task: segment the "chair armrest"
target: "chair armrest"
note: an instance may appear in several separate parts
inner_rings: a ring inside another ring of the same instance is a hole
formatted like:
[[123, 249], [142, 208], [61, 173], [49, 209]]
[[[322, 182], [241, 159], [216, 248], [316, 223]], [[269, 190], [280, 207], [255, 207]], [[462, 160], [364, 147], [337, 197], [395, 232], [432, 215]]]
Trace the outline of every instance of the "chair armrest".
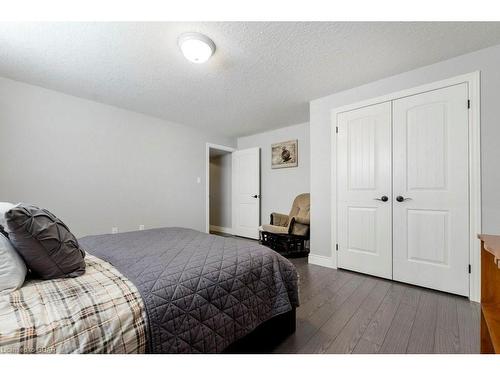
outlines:
[[299, 217], [295, 217], [295, 216], [290, 219], [289, 234], [292, 234], [300, 236], [309, 236], [310, 220], [309, 218]]
[[310, 218], [300, 217], [295, 217], [295, 222], [298, 223], [306, 225], [310, 225]]
[[289, 216], [284, 214], [276, 213], [272, 212], [270, 216], [270, 224], [273, 225], [278, 226], [287, 227], [289, 223]]

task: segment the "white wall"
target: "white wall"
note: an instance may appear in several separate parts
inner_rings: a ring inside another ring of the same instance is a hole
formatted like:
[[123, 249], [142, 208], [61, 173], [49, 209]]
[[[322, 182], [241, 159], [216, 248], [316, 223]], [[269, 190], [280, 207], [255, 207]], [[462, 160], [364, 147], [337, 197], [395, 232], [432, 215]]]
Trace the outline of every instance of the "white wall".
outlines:
[[[137, 230], [141, 223], [147, 227], [182, 226], [205, 231], [205, 162], [206, 142], [235, 146], [233, 140], [133, 112], [70, 96], [38, 87], [0, 78], [0, 201], [27, 202], [45, 207], [61, 218], [78, 235], [109, 233], [114, 225], [122, 231]], [[197, 185], [197, 177], [201, 177], [201, 183]]]
[[[500, 172], [499, 168], [500, 150], [498, 143], [500, 136], [500, 45], [482, 50], [391, 77], [315, 100], [310, 103], [311, 146], [311, 225], [311, 254], [331, 257], [332, 248], [331, 233], [331, 201], [330, 197], [331, 185], [331, 110], [334, 108], [428, 83], [479, 70], [481, 71], [481, 129], [482, 163], [482, 224], [484, 233], [500, 233]], [[332, 258], [335, 266], [335, 257]]]
[[[261, 223], [269, 223], [270, 213], [277, 212], [288, 214], [294, 199], [298, 194], [310, 192], [310, 154], [309, 123], [303, 123], [249, 136], [238, 138], [237, 141], [238, 149], [243, 149], [253, 147], [261, 147]], [[298, 167], [278, 169], [271, 169], [271, 144], [283, 141], [293, 140], [298, 138]]]
[[232, 158], [232, 153], [226, 153], [226, 154], [210, 157], [210, 187], [209, 191], [210, 197], [210, 225], [225, 228], [232, 228]]

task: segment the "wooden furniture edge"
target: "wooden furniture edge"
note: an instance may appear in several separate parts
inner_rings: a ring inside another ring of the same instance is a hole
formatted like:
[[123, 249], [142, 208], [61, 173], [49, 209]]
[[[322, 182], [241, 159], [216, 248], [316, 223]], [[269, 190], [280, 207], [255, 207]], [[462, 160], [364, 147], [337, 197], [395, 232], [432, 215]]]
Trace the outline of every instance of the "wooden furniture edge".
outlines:
[[484, 319], [485, 329], [487, 329], [489, 336], [489, 344], [492, 350], [490, 353], [500, 353], [500, 304], [483, 304], [481, 307], [481, 312]]
[[500, 254], [500, 236], [486, 235], [481, 234], [477, 236], [481, 241], [481, 353], [488, 354], [500, 353], [500, 266], [499, 262]]
[[479, 234], [478, 237], [482, 242], [484, 246], [484, 250], [485, 250], [494, 256], [494, 261], [496, 265], [500, 268], [500, 235], [495, 235]]

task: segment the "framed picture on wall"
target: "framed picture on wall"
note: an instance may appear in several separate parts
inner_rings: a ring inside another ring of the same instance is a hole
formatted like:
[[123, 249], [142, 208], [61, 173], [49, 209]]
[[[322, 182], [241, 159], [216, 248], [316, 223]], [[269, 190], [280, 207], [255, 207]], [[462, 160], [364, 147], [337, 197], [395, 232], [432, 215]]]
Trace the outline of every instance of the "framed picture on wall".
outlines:
[[288, 141], [277, 143], [271, 145], [272, 161], [272, 169], [294, 167], [298, 167], [298, 140], [292, 140]]

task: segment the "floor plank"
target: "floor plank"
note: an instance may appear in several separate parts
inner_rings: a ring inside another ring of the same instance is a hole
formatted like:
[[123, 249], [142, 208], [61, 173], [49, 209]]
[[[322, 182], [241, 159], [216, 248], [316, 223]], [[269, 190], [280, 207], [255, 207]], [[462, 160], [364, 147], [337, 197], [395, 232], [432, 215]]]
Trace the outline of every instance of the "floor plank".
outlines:
[[402, 298], [401, 303], [407, 304], [411, 306], [417, 307], [419, 302], [420, 296], [422, 292], [421, 288], [418, 287], [405, 284], [404, 287], [404, 293]]
[[480, 325], [479, 304], [471, 302], [465, 299], [461, 299], [457, 301], [457, 310], [459, 331], [460, 353], [468, 354], [469, 353], [476, 354], [480, 352], [480, 341], [479, 330], [478, 328]]
[[382, 302], [390, 287], [390, 283], [383, 281], [379, 281], [368, 296], [363, 302], [352, 318], [349, 321], [325, 352], [328, 353], [351, 353], [357, 345], [375, 313]]
[[459, 329], [458, 324], [457, 298], [453, 296], [442, 293], [438, 298], [437, 311], [437, 316], [434, 353], [460, 353]]
[[307, 304], [311, 299], [317, 302], [330, 298], [328, 295], [333, 290], [341, 283], [345, 283], [347, 279], [352, 277], [354, 275], [352, 273], [342, 272], [338, 272], [331, 274], [327, 275], [316, 281], [312, 280], [302, 281], [299, 284], [299, 293], [301, 305]]
[[436, 292], [424, 291], [420, 297], [416, 315], [408, 345], [407, 352], [410, 353], [433, 353], [434, 349], [437, 317], [437, 312], [438, 300]]
[[314, 296], [310, 298], [305, 301], [301, 300], [301, 305], [297, 311], [297, 316], [303, 318], [307, 318], [313, 314], [323, 306], [331, 301], [335, 296], [340, 288], [353, 278], [352, 274], [342, 273], [328, 285], [323, 285], [317, 292]]
[[343, 329], [341, 331], [335, 338], [331, 345], [325, 350], [325, 353], [334, 354], [348, 354], [352, 352], [361, 338], [364, 331], [368, 325], [373, 314], [372, 312], [359, 308]]
[[350, 319], [356, 312], [362, 303], [376, 285], [376, 280], [372, 278], [366, 278], [361, 284], [343, 304], [334, 313], [325, 324], [321, 326], [318, 333], [313, 336], [301, 350], [299, 350], [299, 353], [325, 353], [329, 346], [332, 344], [336, 337]]
[[396, 312], [395, 316], [385, 337], [382, 345], [379, 351], [381, 353], [406, 353], [407, 348], [413, 324], [417, 310], [416, 307], [405, 304], [400, 304]]
[[344, 285], [329, 298], [325, 304], [312, 313], [302, 318], [301, 305], [297, 310], [297, 326], [295, 334], [286, 339], [275, 351], [277, 353], [298, 353], [308, 341], [318, 332], [320, 328], [343, 304], [354, 292], [365, 279], [359, 275], [353, 275]]
[[363, 335], [363, 339], [376, 344], [380, 347], [382, 344], [395, 316], [403, 296], [405, 290], [403, 286], [399, 284], [392, 284], [390, 289]]
[[358, 341], [358, 342], [353, 352], [351, 353], [356, 354], [374, 354], [378, 353], [380, 349], [380, 345], [377, 344], [362, 338]]

